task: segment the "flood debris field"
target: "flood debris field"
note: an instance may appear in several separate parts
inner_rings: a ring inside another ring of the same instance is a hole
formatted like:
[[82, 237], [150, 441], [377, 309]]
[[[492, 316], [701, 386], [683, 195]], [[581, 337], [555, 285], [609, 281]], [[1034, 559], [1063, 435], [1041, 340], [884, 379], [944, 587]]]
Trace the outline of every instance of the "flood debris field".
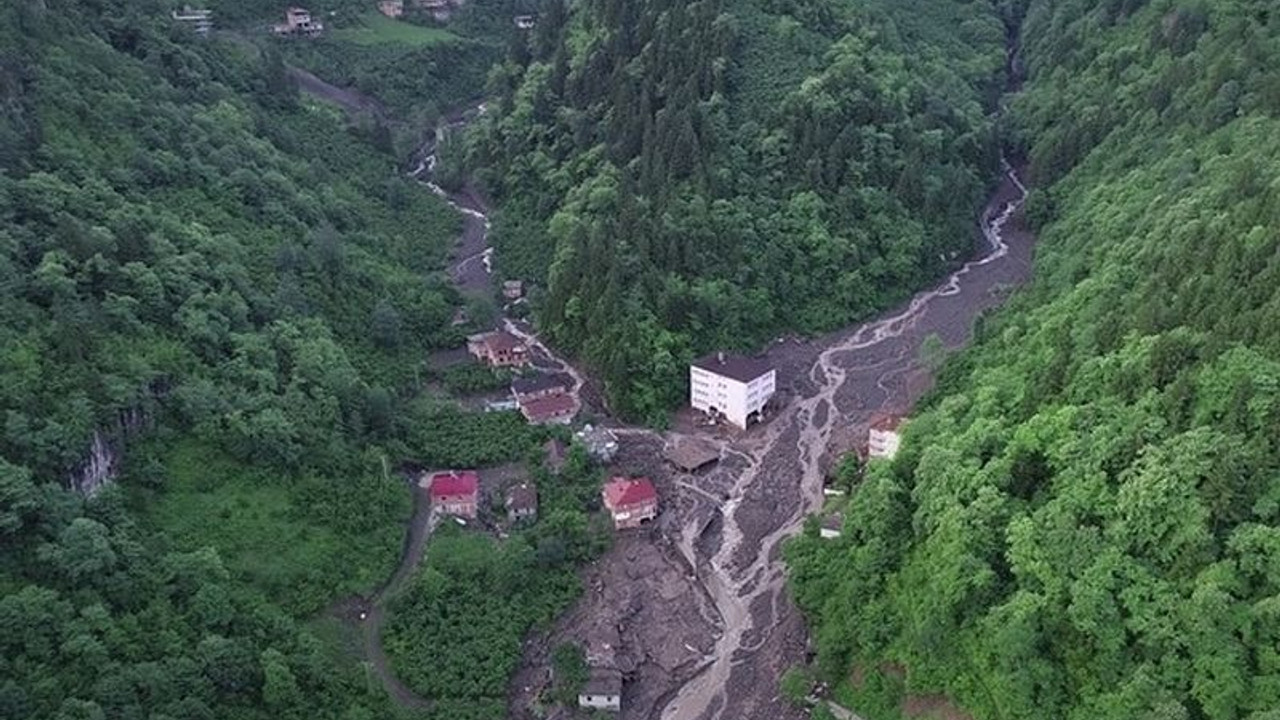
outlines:
[[[617, 430], [622, 448], [611, 469], [619, 473], [653, 478], [662, 499], [661, 516], [652, 528], [621, 532], [615, 548], [583, 572], [586, 591], [575, 607], [548, 632], [527, 642], [524, 661], [510, 688], [510, 718], [534, 718], [530, 704], [549, 679], [549, 652], [563, 642], [577, 643], [593, 658], [615, 663], [626, 675], [621, 716], [625, 720], [735, 720], [743, 718], [799, 719], [808, 715], [781, 698], [778, 681], [789, 666], [804, 661], [807, 636], [803, 621], [786, 592], [781, 542], [798, 532], [806, 516], [821, 507], [823, 479], [837, 458], [864, 436], [873, 415], [882, 411], [908, 412], [931, 383], [919, 353], [924, 339], [934, 334], [952, 351], [969, 341], [975, 319], [1029, 278], [1033, 241], [1020, 211], [1026, 190], [1011, 168], [981, 218], [983, 245], [976, 257], [934, 287], [872, 322], [810, 341], [783, 339], [767, 349], [785, 405], [767, 422], [740, 435], [681, 422], [680, 430], [662, 434], [628, 427]], [[716, 445], [721, 459], [712, 468], [693, 475], [675, 471], [662, 461], [663, 445], [689, 434]]]

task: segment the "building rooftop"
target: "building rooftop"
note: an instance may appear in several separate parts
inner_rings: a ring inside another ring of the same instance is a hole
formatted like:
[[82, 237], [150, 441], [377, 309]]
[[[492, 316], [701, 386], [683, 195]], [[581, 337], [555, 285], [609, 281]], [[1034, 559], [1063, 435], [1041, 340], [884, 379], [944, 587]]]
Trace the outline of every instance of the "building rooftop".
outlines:
[[719, 450], [710, 444], [702, 440], [694, 438], [685, 438], [680, 440], [673, 440], [664, 447], [664, 456], [669, 463], [686, 472], [692, 472], [718, 460], [720, 456]]
[[537, 423], [573, 414], [577, 408], [577, 401], [569, 394], [555, 394], [522, 401], [520, 405], [521, 411], [530, 422]]
[[505, 331], [494, 331], [484, 336], [483, 340], [491, 351], [508, 351], [520, 348], [524, 348], [524, 344], [519, 338]]
[[617, 669], [600, 667], [593, 667], [590, 671], [589, 677], [579, 693], [583, 695], [606, 696], [621, 696], [622, 680], [621, 673]]
[[453, 471], [437, 473], [431, 477], [430, 494], [433, 498], [438, 497], [462, 495], [473, 495], [477, 493], [479, 477], [475, 471]]
[[533, 484], [525, 482], [514, 486], [508, 489], [504, 506], [509, 510], [521, 511], [536, 510], [538, 505], [538, 498], [536, 488]]
[[693, 361], [693, 366], [722, 376], [731, 378], [740, 382], [747, 383], [769, 373], [773, 368], [764, 358], [752, 357], [734, 353], [716, 352]]
[[539, 373], [515, 378], [511, 384], [511, 391], [518, 395], [523, 395], [557, 389], [564, 391], [568, 389], [569, 385], [566, 378], [560, 375], [546, 374]]
[[870, 427], [874, 430], [881, 431], [896, 431], [902, 424], [905, 418], [900, 415], [892, 414], [884, 414], [874, 419]]
[[605, 503], [608, 508], [613, 509], [655, 501], [657, 497], [656, 489], [648, 478], [635, 478], [615, 477], [604, 486], [603, 494]]

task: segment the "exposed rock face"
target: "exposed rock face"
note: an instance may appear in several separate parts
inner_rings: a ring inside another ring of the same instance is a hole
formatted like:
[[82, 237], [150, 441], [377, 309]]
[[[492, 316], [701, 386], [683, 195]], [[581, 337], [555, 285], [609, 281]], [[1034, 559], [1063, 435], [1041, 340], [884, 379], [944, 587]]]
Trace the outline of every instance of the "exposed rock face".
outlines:
[[87, 455], [80, 465], [69, 474], [68, 483], [71, 489], [86, 497], [90, 497], [117, 477], [120, 453], [100, 429], [95, 431]]
[[[153, 414], [139, 405], [118, 412], [114, 422], [107, 427], [100, 427], [94, 431], [88, 450], [83, 460], [67, 474], [67, 484], [69, 488], [86, 497], [91, 497], [118, 476], [125, 443], [127, 439], [136, 435], [152, 424]], [[154, 397], [162, 393], [165, 388], [154, 386], [149, 389]]]

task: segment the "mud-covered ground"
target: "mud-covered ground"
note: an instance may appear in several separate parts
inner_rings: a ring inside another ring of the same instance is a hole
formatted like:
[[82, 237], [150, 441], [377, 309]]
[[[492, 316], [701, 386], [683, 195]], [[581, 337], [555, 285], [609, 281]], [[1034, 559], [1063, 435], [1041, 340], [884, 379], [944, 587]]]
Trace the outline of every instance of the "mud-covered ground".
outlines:
[[[804, 661], [808, 637], [804, 623], [787, 592], [779, 548], [821, 504], [823, 479], [836, 458], [862, 441], [873, 413], [889, 410], [906, 413], [929, 387], [930, 377], [919, 356], [923, 339], [935, 333], [950, 350], [969, 341], [974, 320], [1028, 278], [1033, 243], [1020, 214], [1022, 187], [1012, 174], [994, 196], [983, 217], [983, 244], [975, 260], [879, 320], [810, 341], [782, 338], [765, 351], [779, 373], [779, 406], [769, 421], [744, 433], [700, 425], [690, 416], [679, 416], [672, 432], [662, 436], [639, 429], [619, 429], [623, 449], [616, 470], [653, 477], [662, 497], [662, 515], [654, 529], [622, 534], [616, 547], [583, 574], [588, 592], [548, 634], [531, 640], [511, 693], [511, 718], [529, 718], [529, 702], [549, 679], [548, 653], [561, 642], [576, 641], [598, 659], [610, 660], [598, 649], [607, 645], [626, 677], [621, 720], [801, 719], [806, 714], [782, 699], [777, 685], [786, 668]], [[709, 470], [692, 476], [673, 471], [660, 459], [664, 442], [684, 434], [702, 437], [720, 447], [721, 461]]]

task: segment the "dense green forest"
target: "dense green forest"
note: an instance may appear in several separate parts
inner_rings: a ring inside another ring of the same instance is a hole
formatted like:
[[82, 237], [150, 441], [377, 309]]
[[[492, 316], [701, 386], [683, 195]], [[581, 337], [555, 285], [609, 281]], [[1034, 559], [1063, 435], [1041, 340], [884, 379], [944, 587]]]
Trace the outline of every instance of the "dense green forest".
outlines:
[[539, 516], [536, 523], [522, 522], [500, 543], [482, 535], [461, 532], [447, 522], [432, 539], [423, 568], [391, 605], [392, 614], [385, 633], [387, 651], [397, 675], [420, 694], [437, 702], [436, 712], [442, 720], [502, 720], [506, 715], [508, 681], [521, 658], [522, 646], [530, 627], [545, 627], [563, 613], [582, 590], [574, 568], [606, 550], [612, 537], [612, 526], [599, 510], [599, 489], [604, 473], [591, 465], [581, 445], [570, 450], [563, 470], [553, 475], [544, 468], [542, 454], [534, 451], [527, 461], [539, 492]]
[[1280, 232], [1280, 15], [1270, 0], [1030, 0], [1022, 29], [1028, 86], [1012, 105], [1036, 186], [1027, 212], [1040, 234], [1035, 284], [983, 326], [979, 343], [947, 366], [929, 405], [909, 426], [902, 451], [892, 463], [873, 465], [853, 496], [841, 541], [801, 538], [787, 549], [796, 599], [814, 621], [822, 673], [860, 697], [871, 718], [896, 717], [897, 696], [905, 690], [946, 692], [977, 718], [1276, 719], [1280, 698]]
[[847, 323], [910, 293], [972, 247], [974, 214], [997, 171], [998, 151], [992, 117], [1002, 80], [1004, 26], [989, 0], [966, 3], [925, 0], [836, 3], [828, 0], [591, 0], [545, 3], [537, 28], [510, 45], [506, 61], [491, 74], [492, 111], [469, 140], [468, 159], [500, 206], [493, 237], [501, 273], [540, 284], [535, 303], [540, 327], [561, 347], [578, 355], [602, 378], [613, 409], [624, 416], [659, 423], [682, 394], [685, 361], [713, 347], [751, 347], [780, 332], [816, 332]]
[[[386, 718], [400, 715], [348, 648], [344, 629], [323, 612], [336, 599], [377, 587], [397, 560], [410, 498], [394, 469], [403, 461], [434, 467], [517, 461], [546, 437], [513, 413], [467, 414], [447, 399], [424, 393], [427, 351], [458, 344], [468, 328], [449, 325], [458, 299], [440, 269], [459, 220], [445, 204], [407, 179], [379, 134], [348, 124], [336, 109], [309, 101], [290, 83], [277, 45], [230, 34], [201, 39], [170, 21], [170, 3], [146, 0], [24, 0], [0, 4], [0, 461], [0, 718]], [[64, 489], [89, 452], [95, 430], [124, 455], [121, 479], [89, 497]]]

